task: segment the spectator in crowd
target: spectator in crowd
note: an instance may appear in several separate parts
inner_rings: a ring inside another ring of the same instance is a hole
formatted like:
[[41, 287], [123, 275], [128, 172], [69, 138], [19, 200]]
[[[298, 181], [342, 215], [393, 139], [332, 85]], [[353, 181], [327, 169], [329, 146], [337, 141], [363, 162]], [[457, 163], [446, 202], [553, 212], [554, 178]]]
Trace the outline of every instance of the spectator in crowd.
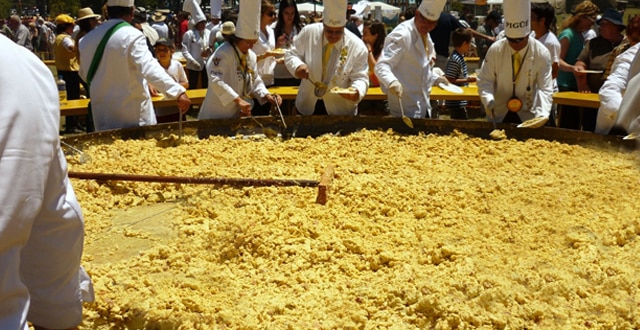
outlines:
[[235, 118], [243, 116], [250, 116], [253, 105], [253, 98], [257, 99], [264, 103], [281, 104], [281, 98], [276, 95], [271, 95], [257, 73], [257, 57], [251, 49], [258, 40], [260, 28], [260, 0], [245, 0], [239, 14], [237, 26], [233, 35], [229, 35], [227, 41], [220, 46], [214, 53], [211, 60], [207, 62], [207, 73], [211, 80], [197, 119], [208, 119]]
[[379, 87], [380, 85], [374, 70], [377, 62], [382, 52], [386, 35], [386, 29], [384, 23], [376, 20], [369, 20], [364, 23], [363, 34], [362, 38], [366, 45], [368, 51], [369, 77], [370, 87]]
[[[537, 3], [532, 3], [531, 14], [531, 27], [534, 37], [546, 46], [550, 53], [552, 70], [553, 86], [554, 93], [558, 91], [558, 87], [556, 79], [558, 75], [561, 47], [558, 39], [552, 29], [555, 24], [555, 9], [548, 3]], [[557, 119], [556, 106], [555, 103], [552, 107], [548, 123], [548, 126], [555, 127]]]
[[434, 44], [436, 54], [436, 58], [434, 66], [443, 69], [445, 68], [449, 55], [449, 46], [452, 32], [459, 28], [464, 28], [464, 27], [455, 16], [447, 12], [441, 12], [436, 25], [429, 33], [430, 37]]
[[[302, 80], [296, 100], [296, 108], [302, 115], [357, 115], [357, 105], [363, 99], [367, 92], [369, 84], [367, 59], [368, 53], [365, 44], [356, 36], [345, 28], [347, 4], [347, 0], [338, 0], [325, 3], [322, 24], [311, 24], [305, 27], [294, 41], [292, 49], [285, 54], [285, 63], [290, 72]], [[329, 92], [333, 88], [347, 89], [348, 92], [334, 93]]]
[[180, 49], [182, 48], [183, 36], [189, 29], [189, 13], [184, 11], [177, 13], [177, 21], [176, 46], [179, 50]]
[[159, 39], [162, 38], [168, 40], [170, 40], [170, 31], [169, 27], [166, 23], [166, 15], [158, 11], [155, 11], [152, 16], [151, 18], [153, 22], [151, 26], [156, 32], [158, 35]]
[[[469, 77], [468, 72], [467, 65], [465, 60], [463, 54], [467, 52], [470, 46], [472, 36], [468, 29], [462, 28], [457, 28], [452, 35], [452, 41], [454, 49], [447, 62], [446, 66], [445, 75], [450, 83], [460, 86], [468, 86], [470, 82], [476, 82], [476, 77]], [[467, 101], [446, 101], [445, 105], [452, 119], [468, 120], [468, 114], [466, 109]]]
[[82, 303], [93, 301], [93, 289], [90, 279], [80, 264], [83, 249], [84, 223], [82, 212], [67, 174], [68, 167], [60, 145], [59, 133], [60, 113], [58, 94], [51, 70], [25, 48], [18, 46], [6, 37], [0, 34], [0, 81], [5, 82], [0, 90], [0, 121], [3, 127], [0, 131], [0, 186], [0, 201], [2, 208], [0, 215], [0, 329], [70, 329], [77, 329], [82, 320]]
[[[74, 19], [67, 14], [62, 14], [55, 17], [56, 29], [56, 37], [54, 45], [55, 64], [58, 74], [66, 82], [67, 100], [76, 100], [80, 98], [80, 91], [79, 64], [78, 59], [77, 46], [74, 40], [71, 36], [75, 25]], [[79, 116], [65, 116], [65, 133], [79, 133], [85, 130], [79, 123]]]
[[31, 41], [31, 35], [28, 28], [21, 23], [21, 18], [17, 15], [11, 15], [9, 19], [8, 25], [11, 31], [13, 36], [12, 40], [19, 45], [24, 47], [33, 52], [33, 47]]
[[390, 114], [395, 117], [402, 117], [401, 109], [408, 118], [437, 118], [437, 112], [432, 110], [429, 95], [432, 86], [440, 82], [448, 83], [441, 70], [442, 74], [434, 71], [432, 63], [436, 56], [434, 46], [429, 34], [435, 27], [445, 4], [446, 0], [423, 0], [411, 18], [401, 23], [391, 32], [387, 35], [382, 53], [375, 67], [375, 72], [383, 91], [387, 94]]
[[[178, 61], [172, 58], [175, 49], [172, 40], [161, 38], [156, 41], [155, 49], [155, 53], [159, 63], [165, 71], [175, 81], [185, 88], [189, 86], [187, 75], [181, 63]], [[184, 116], [180, 112], [175, 106], [170, 106], [168, 107], [159, 107], [155, 108], [156, 119], [158, 123], [165, 123], [179, 121], [180, 116]], [[150, 92], [152, 96], [156, 96], [160, 94], [150, 83]]]
[[[575, 66], [579, 55], [583, 50], [585, 41], [582, 33], [590, 28], [596, 20], [599, 8], [589, 0], [586, 0], [577, 5], [572, 15], [563, 22], [558, 38], [561, 46], [558, 77], [557, 75], [557, 82], [559, 91], [579, 91], [574, 73], [576, 70]], [[558, 126], [564, 128], [579, 129], [579, 115], [580, 111], [579, 107], [562, 106], [558, 121]]]
[[497, 35], [496, 30], [501, 22], [503, 16], [496, 10], [489, 12], [485, 19], [483, 24], [479, 26], [477, 30], [480, 34], [484, 35], [484, 37], [479, 37], [476, 42], [477, 46], [477, 50], [481, 61], [484, 60], [486, 54], [489, 48], [496, 40]]
[[616, 119], [621, 102], [625, 94], [628, 82], [633, 76], [631, 69], [631, 65], [637, 53], [640, 46], [640, 16], [636, 15], [629, 20], [626, 30], [626, 40], [614, 50], [608, 59], [612, 64], [609, 69], [605, 69], [606, 80], [599, 91], [600, 105], [598, 111], [595, 129], [595, 133], [602, 134], [609, 134]]
[[[301, 30], [303, 26], [296, 4], [294, 0], [281, 0], [279, 4], [279, 13], [276, 25], [274, 29], [274, 34], [276, 41], [276, 48], [288, 50], [292, 47], [293, 41]], [[274, 69], [274, 86], [296, 86], [300, 85], [300, 80], [295, 78], [287, 69], [284, 63], [284, 57], [276, 59], [276, 65]]]
[[[168, 75], [148, 50], [146, 40], [142, 32], [124, 22], [130, 23], [133, 19], [134, 7], [134, 0], [107, 0], [107, 8], [109, 20], [99, 26], [80, 41], [80, 76], [90, 85], [91, 105], [94, 124], [97, 131], [157, 124], [148, 86], [149, 83], [168, 97], [176, 98], [181, 113], [187, 112], [191, 103], [183, 87]], [[116, 29], [106, 43], [103, 55], [92, 77], [88, 77], [94, 56], [100, 42], [112, 28]]]
[[[276, 43], [274, 31], [271, 26], [277, 20], [277, 15], [275, 5], [269, 0], [262, 0], [261, 3], [260, 30], [258, 42], [252, 47], [252, 51], [256, 54], [257, 58], [258, 71], [257, 71], [266, 87], [271, 87], [274, 83], [274, 71], [276, 63], [275, 56], [282, 56], [282, 54], [277, 54], [273, 52], [276, 47]], [[254, 99], [254, 105], [252, 112], [252, 116], [263, 116], [270, 114], [270, 103], [265, 103], [262, 105]]]
[[[615, 9], [609, 8], [597, 22], [599, 26], [599, 35], [586, 43], [576, 62], [574, 74], [577, 82], [578, 91], [585, 93], [597, 92], [604, 82], [604, 72], [608, 63], [610, 56], [616, 47], [622, 42], [625, 26], [622, 21], [622, 15]], [[597, 112], [591, 111], [583, 111], [582, 115], [575, 116], [574, 120], [583, 130], [594, 131], [597, 117]], [[584, 73], [583, 70], [593, 70], [600, 73]], [[574, 114], [566, 113], [562, 116], [570, 116]]]
[[206, 18], [199, 5], [197, 0], [186, 0], [183, 6], [183, 10], [190, 12], [193, 24], [193, 28], [188, 30], [183, 36], [182, 43], [182, 54], [186, 61], [186, 66], [190, 84], [189, 89], [204, 88], [208, 88], [208, 79], [205, 68], [208, 57], [213, 53], [212, 45], [209, 44], [210, 40], [210, 31], [205, 28], [206, 22]]
[[544, 125], [550, 114], [552, 103], [553, 86], [549, 52], [545, 46], [530, 35], [531, 1], [512, 1], [504, 3], [505, 19], [505, 38], [496, 41], [488, 50], [478, 78], [478, 91], [488, 119], [493, 121], [500, 122], [518, 124], [531, 119], [542, 118], [536, 126]]

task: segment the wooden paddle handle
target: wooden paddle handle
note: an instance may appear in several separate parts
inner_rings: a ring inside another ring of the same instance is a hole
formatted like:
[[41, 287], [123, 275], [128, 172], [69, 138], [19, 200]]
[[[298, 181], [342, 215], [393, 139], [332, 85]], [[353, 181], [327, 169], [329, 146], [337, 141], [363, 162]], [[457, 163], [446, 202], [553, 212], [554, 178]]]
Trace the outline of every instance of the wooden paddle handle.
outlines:
[[320, 182], [315, 180], [289, 179], [267, 179], [245, 178], [198, 177], [165, 176], [145, 175], [122, 174], [104, 173], [76, 172], [70, 171], [67, 175], [71, 178], [93, 180], [110, 180], [127, 181], [150, 182], [178, 183], [189, 184], [215, 184], [237, 186], [252, 186], [256, 187], [273, 186], [288, 186], [317, 187]]

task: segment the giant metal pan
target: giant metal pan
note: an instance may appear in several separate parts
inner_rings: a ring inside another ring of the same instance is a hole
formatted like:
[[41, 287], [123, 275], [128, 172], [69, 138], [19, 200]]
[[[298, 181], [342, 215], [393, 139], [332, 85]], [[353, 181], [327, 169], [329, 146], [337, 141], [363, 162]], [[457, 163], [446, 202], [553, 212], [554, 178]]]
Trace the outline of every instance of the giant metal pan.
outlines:
[[[392, 129], [401, 134], [413, 135], [420, 132], [447, 135], [456, 130], [469, 135], [487, 139], [491, 139], [489, 135], [494, 128], [492, 123], [483, 121], [464, 121], [421, 119], [413, 119], [414, 129], [407, 127], [400, 118], [373, 116], [343, 117], [338, 116], [291, 116], [285, 118], [287, 123], [287, 130], [281, 130], [281, 124], [277, 118], [269, 117], [260, 117], [223, 120], [207, 120], [183, 122], [184, 135], [192, 135], [204, 138], [211, 135], [223, 135], [227, 136], [281, 133], [285, 138], [296, 137], [314, 137], [330, 133], [346, 134], [363, 129]], [[504, 129], [507, 137], [519, 140], [524, 140], [533, 138], [563, 142], [572, 144], [613, 146], [631, 149], [635, 148], [635, 141], [623, 140], [621, 136], [604, 136], [582, 131], [543, 127], [534, 129], [518, 128], [514, 125], [498, 124], [498, 129]], [[178, 123], [172, 123], [99, 132], [62, 138], [66, 142], [81, 148], [89, 144], [99, 144], [110, 143], [117, 139], [134, 139], [161, 138], [173, 134], [178, 135]]]

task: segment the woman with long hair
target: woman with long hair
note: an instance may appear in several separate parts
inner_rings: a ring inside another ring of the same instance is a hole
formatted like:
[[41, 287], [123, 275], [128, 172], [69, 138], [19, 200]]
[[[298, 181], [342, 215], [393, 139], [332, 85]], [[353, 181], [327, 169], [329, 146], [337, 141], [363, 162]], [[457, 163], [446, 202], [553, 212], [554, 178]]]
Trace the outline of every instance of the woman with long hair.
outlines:
[[383, 48], [386, 35], [386, 29], [384, 23], [376, 20], [368, 20], [364, 22], [363, 29], [363, 34], [362, 38], [366, 45], [368, 50], [369, 78], [370, 76], [370, 87], [379, 87], [379, 82], [374, 72], [374, 68], [381, 53]]
[[[276, 25], [274, 30], [276, 42], [276, 48], [285, 49], [290, 49], [294, 39], [303, 27], [302, 21], [295, 2], [294, 0], [281, 0], [279, 7], [279, 13]], [[292, 76], [286, 68], [284, 64], [284, 58], [280, 58], [276, 60], [276, 66], [274, 70], [275, 86], [297, 86], [300, 84], [300, 80]]]
[[[585, 41], [582, 33], [591, 28], [596, 21], [599, 9], [595, 4], [588, 0], [577, 5], [572, 15], [563, 22], [561, 28], [558, 38], [561, 46], [559, 57], [559, 70], [557, 78], [557, 82], [559, 91], [578, 91], [577, 82], [574, 73], [576, 70], [575, 65], [579, 55], [583, 49]], [[579, 127], [577, 116], [579, 116], [580, 110], [573, 107], [564, 106], [559, 109], [562, 113], [558, 125], [560, 127], [578, 129]], [[558, 119], [551, 118], [554, 122]]]

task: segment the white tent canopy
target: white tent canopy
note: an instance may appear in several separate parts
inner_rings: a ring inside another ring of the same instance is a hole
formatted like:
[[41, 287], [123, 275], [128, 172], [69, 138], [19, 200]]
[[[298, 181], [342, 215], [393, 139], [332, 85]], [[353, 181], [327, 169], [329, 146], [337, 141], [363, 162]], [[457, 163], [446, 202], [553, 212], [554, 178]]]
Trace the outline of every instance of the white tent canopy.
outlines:
[[377, 1], [371, 2], [364, 0], [362, 0], [352, 6], [352, 7], [356, 12], [366, 18], [369, 14], [374, 15], [376, 8], [380, 7], [382, 18], [389, 20], [393, 20], [401, 14], [401, 8], [393, 6], [381, 1]]
[[298, 3], [297, 6], [298, 12], [301, 14], [309, 14], [314, 12], [314, 11], [318, 14], [322, 14], [324, 7], [321, 5], [316, 4], [306, 2], [308, 3]]

